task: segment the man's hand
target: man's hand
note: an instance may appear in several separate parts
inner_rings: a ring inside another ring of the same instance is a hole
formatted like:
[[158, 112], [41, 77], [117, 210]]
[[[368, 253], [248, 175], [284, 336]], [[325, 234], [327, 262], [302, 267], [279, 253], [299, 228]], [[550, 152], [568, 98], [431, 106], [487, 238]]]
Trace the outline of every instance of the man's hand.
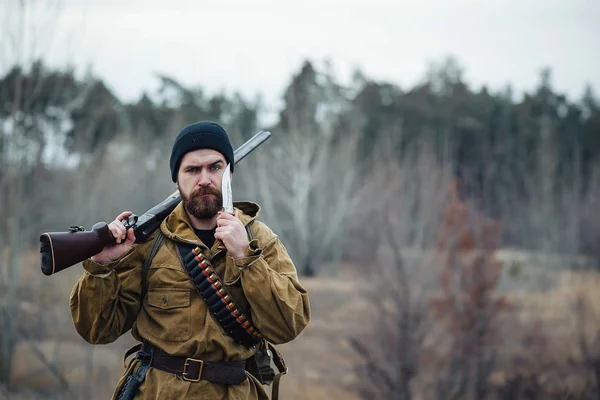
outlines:
[[126, 230], [122, 221], [133, 214], [129, 211], [125, 211], [117, 216], [115, 220], [108, 225], [110, 231], [112, 235], [116, 240], [117, 245], [106, 246], [101, 253], [99, 253], [91, 258], [92, 261], [101, 264], [105, 264], [117, 260], [129, 251], [135, 241], [135, 237], [133, 229]]
[[242, 222], [238, 217], [239, 210], [235, 210], [234, 216], [226, 212], [222, 212], [217, 219], [217, 227], [215, 235], [215, 238], [222, 241], [230, 254], [234, 258], [241, 258], [245, 256], [249, 243], [246, 230]]

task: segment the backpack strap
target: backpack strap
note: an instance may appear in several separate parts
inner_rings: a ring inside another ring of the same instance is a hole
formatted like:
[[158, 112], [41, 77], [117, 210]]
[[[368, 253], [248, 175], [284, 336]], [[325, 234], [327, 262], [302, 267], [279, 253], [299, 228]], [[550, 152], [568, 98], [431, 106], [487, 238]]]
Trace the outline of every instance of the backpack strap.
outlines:
[[252, 230], [252, 225], [254, 221], [254, 220], [250, 221], [245, 227], [245, 228], [247, 232], [248, 239], [250, 242], [255, 238], [253, 228]]
[[150, 250], [144, 262], [142, 269], [142, 290], [140, 300], [140, 310], [148, 290], [148, 273], [153, 260], [153, 259], [162, 245], [165, 243], [166, 237], [159, 228], [157, 234], [153, 240]]
[[[148, 290], [148, 281], [147, 276], [154, 257], [160, 248], [164, 243], [166, 238], [160, 229], [158, 229], [157, 234], [153, 240], [151, 248], [144, 261], [142, 268], [142, 283], [139, 311], [143, 308], [143, 302]], [[137, 388], [144, 380], [146, 372], [149, 367], [148, 361], [144, 357], [142, 364], [136, 373], [128, 376], [125, 384], [119, 395], [118, 399], [126, 399], [133, 398], [137, 390]], [[135, 352], [139, 353], [142, 348], [142, 344], [140, 343], [130, 348], [124, 355], [123, 360], [124, 367], [127, 369], [127, 358]]]

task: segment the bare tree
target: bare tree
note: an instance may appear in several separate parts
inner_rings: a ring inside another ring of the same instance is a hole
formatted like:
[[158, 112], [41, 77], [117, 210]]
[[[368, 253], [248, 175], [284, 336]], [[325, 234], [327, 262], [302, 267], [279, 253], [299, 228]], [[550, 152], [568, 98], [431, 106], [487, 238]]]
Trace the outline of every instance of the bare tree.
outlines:
[[[11, 117], [9, 124], [9, 132], [2, 131], [4, 150], [4, 163], [7, 167], [1, 177], [0, 187], [12, 186], [10, 191], [6, 191], [4, 202], [7, 212], [7, 220], [4, 241], [1, 248], [7, 247], [7, 264], [5, 268], [0, 268], [0, 288], [3, 294], [1, 303], [3, 309], [0, 315], [0, 327], [4, 333], [0, 337], [0, 383], [9, 384], [13, 356], [17, 338], [16, 319], [18, 307], [17, 296], [18, 274], [18, 264], [21, 242], [23, 238], [19, 224], [21, 213], [21, 201], [23, 190], [23, 182], [19, 175], [24, 163], [22, 159], [11, 159], [10, 155], [16, 155], [23, 152], [23, 145], [19, 130], [19, 115], [23, 112], [20, 108], [22, 101], [22, 80], [18, 75], [13, 92], [4, 95], [10, 99], [12, 104]], [[22, 61], [25, 10], [24, 3], [20, 2], [17, 19], [20, 27], [13, 37], [18, 62]]]
[[380, 155], [375, 161], [361, 196], [362, 202], [377, 210], [375, 219], [370, 215], [360, 215], [358, 222], [367, 229], [377, 232], [375, 242], [379, 244], [378, 257], [372, 262], [368, 273], [357, 271], [365, 278], [364, 295], [370, 300], [373, 307], [372, 321], [361, 335], [352, 340], [353, 347], [364, 359], [358, 374], [364, 377], [359, 383], [359, 389], [365, 399], [396, 399], [409, 400], [419, 396], [415, 383], [421, 372], [424, 344], [430, 328], [426, 293], [433, 283], [434, 277], [427, 255], [428, 249], [435, 239], [436, 226], [440, 216], [444, 188], [449, 182], [451, 169], [437, 162], [432, 146], [425, 140], [420, 141], [410, 156], [403, 158], [394, 153], [394, 141], [401, 139], [402, 131], [401, 127], [395, 136], [384, 136], [375, 153]]
[[[302, 85], [290, 87], [287, 94], [287, 107], [282, 117], [285, 122], [277, 132], [277, 137], [267, 146], [273, 153], [257, 157], [254, 171], [258, 199], [265, 205], [265, 219], [281, 237], [297, 263], [299, 274], [336, 273], [322, 270], [324, 262], [339, 253], [343, 243], [347, 217], [353, 214], [359, 204], [356, 195], [363, 161], [359, 159], [357, 151], [360, 136], [357, 121], [346, 122], [343, 118], [350, 110], [348, 100], [341, 94], [336, 93], [314, 94], [315, 87], [312, 82], [307, 89]], [[308, 66], [302, 73], [312, 77], [314, 73]], [[334, 90], [335, 85], [330, 83], [319, 90]]]
[[503, 265], [496, 257], [495, 252], [499, 245], [500, 227], [498, 222], [489, 219], [477, 212], [473, 206], [462, 201], [453, 185], [445, 211], [438, 242], [436, 246], [436, 257], [439, 269], [440, 292], [431, 296], [432, 314], [445, 333], [448, 347], [440, 346], [441, 352], [437, 355], [438, 387], [436, 398], [451, 399], [469, 398], [482, 399], [486, 397], [488, 390], [488, 380], [495, 366], [498, 343], [499, 316], [509, 307], [506, 297], [496, 293], [496, 288], [500, 281]]
[[19, 265], [21, 254], [32, 235], [32, 221], [40, 216], [44, 199], [38, 186], [43, 185], [46, 179], [45, 166], [49, 161], [48, 154], [56, 134], [63, 132], [66, 115], [60, 105], [67, 104], [75, 86], [70, 73], [49, 73], [39, 60], [43, 52], [47, 50], [55, 29], [56, 17], [60, 9], [57, 1], [34, 2], [21, 0], [2, 3], [2, 13], [6, 18], [0, 38], [0, 45], [3, 55], [1, 69], [3, 75], [0, 84], [0, 182], [0, 211], [7, 217], [0, 222], [0, 276], [0, 326], [2, 330], [0, 337], [0, 383], [10, 384], [15, 347], [20, 338], [19, 331]]

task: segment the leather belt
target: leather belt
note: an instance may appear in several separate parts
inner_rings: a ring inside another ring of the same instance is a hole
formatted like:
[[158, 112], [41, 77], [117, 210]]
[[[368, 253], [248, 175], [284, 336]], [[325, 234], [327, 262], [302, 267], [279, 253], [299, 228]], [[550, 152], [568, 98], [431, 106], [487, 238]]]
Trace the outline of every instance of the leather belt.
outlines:
[[196, 382], [203, 380], [218, 384], [236, 385], [241, 383], [248, 378], [245, 372], [246, 360], [241, 361], [224, 363], [209, 362], [199, 359], [182, 356], [173, 356], [146, 342], [142, 347], [142, 350], [152, 355], [150, 367], [156, 368], [166, 372], [175, 374], [187, 381]]

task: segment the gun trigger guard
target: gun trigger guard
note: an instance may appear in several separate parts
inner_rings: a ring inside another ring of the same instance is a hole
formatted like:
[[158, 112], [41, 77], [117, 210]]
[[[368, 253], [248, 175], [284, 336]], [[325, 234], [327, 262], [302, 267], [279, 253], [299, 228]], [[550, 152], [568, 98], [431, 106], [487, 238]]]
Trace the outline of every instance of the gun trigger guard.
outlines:
[[126, 229], [127, 230], [131, 228], [136, 224], [138, 220], [138, 216], [136, 215], [132, 215], [126, 219], [122, 221]]

